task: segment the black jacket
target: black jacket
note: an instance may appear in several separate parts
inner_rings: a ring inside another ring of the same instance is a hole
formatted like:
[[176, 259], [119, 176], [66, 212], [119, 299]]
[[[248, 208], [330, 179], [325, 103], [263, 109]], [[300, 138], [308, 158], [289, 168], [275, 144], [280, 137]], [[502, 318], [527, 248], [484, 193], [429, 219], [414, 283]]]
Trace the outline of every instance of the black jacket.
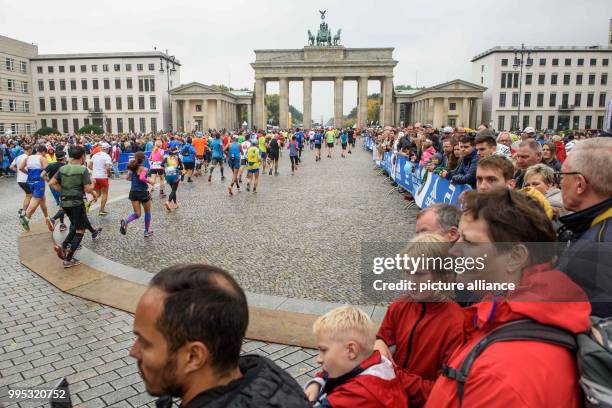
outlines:
[[[182, 408], [276, 408], [306, 408], [310, 407], [303, 390], [292, 377], [267, 358], [256, 355], [245, 355], [240, 357], [239, 368], [243, 376], [226, 385], [213, 388], [201, 393], [186, 405], [181, 405]], [[158, 408], [170, 407], [172, 405], [165, 405], [159, 400]]]
[[586, 209], [559, 218], [563, 225], [559, 231], [560, 241], [566, 242], [566, 249], [561, 255], [557, 265], [558, 269], [568, 274], [577, 284], [581, 286], [588, 296], [592, 306], [592, 314], [601, 317], [612, 317], [612, 198]]

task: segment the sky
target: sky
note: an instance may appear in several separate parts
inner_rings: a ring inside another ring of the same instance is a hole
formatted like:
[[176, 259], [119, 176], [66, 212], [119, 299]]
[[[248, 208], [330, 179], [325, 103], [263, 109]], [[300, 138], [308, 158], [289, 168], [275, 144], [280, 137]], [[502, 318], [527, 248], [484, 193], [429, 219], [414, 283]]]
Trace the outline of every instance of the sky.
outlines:
[[[333, 32], [342, 29], [342, 44], [346, 47], [395, 47], [393, 58], [399, 62], [394, 71], [394, 85], [430, 86], [458, 78], [471, 81], [471, 57], [494, 46], [547, 45], [593, 45], [606, 43], [612, 10], [612, 0], [376, 0], [331, 1], [231, 0], [167, 1], [151, 0], [67, 1], [0, 0], [0, 34], [38, 45], [40, 54], [53, 53], [142, 51], [154, 49], [167, 50], [181, 61], [181, 83], [196, 81], [206, 84], [222, 84], [253, 89], [254, 73], [250, 65], [255, 59], [254, 49], [300, 48], [307, 44], [307, 28], [316, 33], [320, 22], [319, 10], [327, 10], [326, 21]], [[313, 82], [313, 119], [326, 118], [333, 116], [333, 82]], [[344, 114], [356, 106], [357, 83], [346, 81], [344, 96]], [[290, 103], [302, 111], [302, 83], [290, 83]], [[371, 94], [380, 90], [378, 81], [370, 81], [368, 89]], [[278, 93], [278, 83], [268, 85], [268, 93]]]

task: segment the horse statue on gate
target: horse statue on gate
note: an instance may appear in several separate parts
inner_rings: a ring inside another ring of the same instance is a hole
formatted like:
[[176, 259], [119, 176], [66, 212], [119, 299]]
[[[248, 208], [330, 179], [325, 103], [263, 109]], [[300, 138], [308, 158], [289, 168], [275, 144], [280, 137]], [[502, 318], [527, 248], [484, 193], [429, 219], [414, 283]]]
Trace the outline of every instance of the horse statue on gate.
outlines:
[[313, 35], [309, 29], [308, 30], [308, 42], [310, 46], [314, 46], [316, 39], [314, 35]]
[[333, 38], [333, 45], [339, 45], [341, 37], [341, 28], [340, 30], [339, 28], [337, 33]]
[[332, 43], [332, 36], [331, 32], [328, 27], [327, 23], [323, 22], [320, 24], [320, 28], [317, 34], [316, 43], [317, 41], [317, 46], [324, 45], [331, 45]]

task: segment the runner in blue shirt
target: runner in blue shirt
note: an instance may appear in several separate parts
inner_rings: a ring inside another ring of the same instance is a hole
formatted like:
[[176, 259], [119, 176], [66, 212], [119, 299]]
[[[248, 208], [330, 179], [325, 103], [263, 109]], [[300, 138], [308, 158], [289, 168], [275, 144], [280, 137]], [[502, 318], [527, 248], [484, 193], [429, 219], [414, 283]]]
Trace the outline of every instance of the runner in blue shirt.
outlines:
[[320, 161], [321, 159], [321, 151], [323, 136], [321, 129], [317, 129], [315, 132], [314, 136], [315, 156], [315, 161]]
[[342, 149], [341, 153], [341, 157], [344, 158], [346, 157], [346, 153], [348, 141], [348, 136], [346, 130], [342, 130], [340, 136], [340, 140]]
[[231, 142], [228, 146], [228, 165], [232, 172], [232, 181], [228, 189], [230, 196], [233, 196], [232, 188], [235, 184], [237, 188], [237, 192], [240, 192], [240, 186], [238, 180], [238, 173], [240, 166], [242, 151], [241, 145], [238, 143], [236, 135], [233, 135]]
[[225, 180], [224, 173], [223, 160], [224, 152], [223, 143], [219, 133], [215, 133], [214, 138], [211, 143], [212, 157], [212, 165], [210, 169], [210, 173], [209, 175], [208, 182], [212, 182], [212, 175], [215, 167], [217, 164], [220, 168], [221, 174], [221, 181]]
[[[180, 156], [183, 166], [188, 177], [187, 182], [191, 183], [192, 181], [191, 177], [195, 166], [196, 152], [195, 148], [191, 145], [192, 139], [188, 137], [186, 143], [181, 147], [180, 152]], [[184, 180], [184, 175], [182, 175], [180, 180]]]
[[298, 163], [301, 162], [301, 156], [304, 144], [304, 135], [300, 128], [296, 128], [295, 138], [298, 145], [298, 152], [299, 150], [298, 159]]

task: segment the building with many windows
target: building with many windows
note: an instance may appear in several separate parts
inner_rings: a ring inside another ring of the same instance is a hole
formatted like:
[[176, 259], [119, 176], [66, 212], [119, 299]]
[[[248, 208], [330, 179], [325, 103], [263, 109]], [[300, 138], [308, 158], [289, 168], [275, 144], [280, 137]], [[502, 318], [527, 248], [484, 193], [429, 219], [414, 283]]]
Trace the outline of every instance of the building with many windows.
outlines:
[[31, 133], [35, 127], [35, 117], [32, 104], [32, 85], [30, 59], [37, 55], [38, 51], [37, 46], [31, 44], [6, 37], [0, 35], [0, 134]]
[[93, 124], [113, 133], [133, 132], [148, 133], [171, 128], [171, 108], [168, 90], [180, 84], [180, 62], [161, 52], [144, 52], [40, 55], [32, 57], [32, 70], [33, 102], [39, 126], [55, 128], [64, 133], [73, 133], [84, 125]]
[[539, 129], [602, 129], [608, 103], [612, 94], [612, 46], [570, 47], [526, 47], [530, 55], [524, 54], [521, 79], [520, 55], [514, 55], [518, 48], [510, 47], [494, 47], [472, 58], [472, 81], [486, 87], [483, 99], [483, 122], [499, 130], [515, 130], [529, 126]]

